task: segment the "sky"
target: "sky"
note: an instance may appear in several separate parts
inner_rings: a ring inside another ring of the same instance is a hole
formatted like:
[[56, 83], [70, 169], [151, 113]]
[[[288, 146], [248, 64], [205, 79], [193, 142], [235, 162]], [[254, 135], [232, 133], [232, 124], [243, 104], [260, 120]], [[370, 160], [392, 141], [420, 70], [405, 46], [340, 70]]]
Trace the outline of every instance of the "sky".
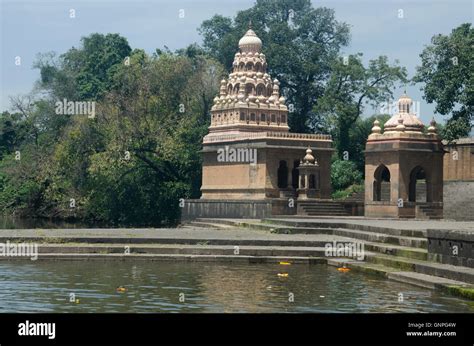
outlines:
[[[10, 110], [9, 96], [29, 93], [39, 76], [39, 71], [31, 67], [38, 53], [54, 51], [60, 54], [74, 46], [79, 47], [81, 37], [94, 33], [118, 33], [127, 38], [131, 47], [144, 49], [148, 54], [166, 46], [172, 50], [185, 47], [194, 42], [203, 43], [197, 29], [203, 21], [217, 14], [233, 17], [240, 11], [253, 6], [254, 0], [74, 0], [0, 0], [0, 64], [0, 111]], [[336, 19], [351, 25], [351, 43], [343, 49], [342, 55], [362, 52], [364, 63], [381, 55], [386, 55], [392, 63], [396, 59], [406, 68], [411, 79], [420, 63], [419, 55], [434, 34], [449, 34], [453, 28], [467, 22], [472, 23], [474, 16], [474, 0], [415, 0], [409, 1], [383, 0], [345, 0], [312, 1], [314, 7], [327, 7], [335, 10]], [[437, 122], [443, 122], [443, 116], [434, 114], [434, 105], [424, 102], [420, 84], [401, 86], [394, 91], [395, 101], [405, 88], [414, 101], [422, 121], [428, 123], [434, 115]], [[372, 115], [376, 110], [366, 108], [365, 115]], [[21, 65], [15, 65], [15, 57], [21, 57]], [[75, 18], [70, 18], [71, 9], [75, 10]]]

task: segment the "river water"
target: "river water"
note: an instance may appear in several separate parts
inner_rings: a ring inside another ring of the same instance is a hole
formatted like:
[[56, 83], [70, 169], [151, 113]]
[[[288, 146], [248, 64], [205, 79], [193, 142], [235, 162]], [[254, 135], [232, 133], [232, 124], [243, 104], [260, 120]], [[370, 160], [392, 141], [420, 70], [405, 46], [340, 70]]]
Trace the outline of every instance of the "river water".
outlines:
[[[0, 263], [0, 313], [11, 312], [166, 312], [170, 313], [185, 312], [469, 312], [474, 313], [474, 303], [410, 285], [403, 284], [356, 272], [341, 273], [334, 268], [324, 265], [235, 264], [175, 262], [117, 261], [2, 261]], [[403, 293], [403, 301], [399, 301], [399, 293]], [[121, 292], [116, 289], [121, 286], [125, 288]], [[287, 278], [277, 275], [288, 274]]]

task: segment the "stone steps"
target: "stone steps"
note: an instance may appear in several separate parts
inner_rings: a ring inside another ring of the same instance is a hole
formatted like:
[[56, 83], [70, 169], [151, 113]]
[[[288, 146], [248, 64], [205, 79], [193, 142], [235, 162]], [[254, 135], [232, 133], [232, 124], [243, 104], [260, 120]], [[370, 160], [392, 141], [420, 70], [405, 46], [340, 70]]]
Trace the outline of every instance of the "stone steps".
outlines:
[[334, 229], [334, 235], [363, 240], [371, 242], [380, 243], [388, 243], [401, 246], [409, 247], [426, 249], [428, 242], [426, 238], [421, 238], [401, 236], [390, 235], [379, 233], [363, 231], [344, 229]]
[[347, 212], [342, 204], [338, 202], [326, 201], [303, 202], [298, 202], [298, 208], [299, 214], [303, 214], [309, 216], [348, 216], [351, 215]]
[[[238, 255], [249, 256], [264, 256], [268, 257], [275, 256], [282, 256], [287, 258], [296, 257], [325, 257], [325, 247], [305, 246], [257, 246], [239, 245], [238, 247], [230, 245], [199, 245], [165, 244], [144, 245], [136, 244], [91, 245], [79, 244], [47, 244], [39, 247], [38, 251], [40, 255], [47, 254], [112, 254], [122, 255], [149, 254], [172, 255], [198, 255], [207, 256], [236, 255], [235, 251], [238, 250]], [[125, 249], [129, 249], [129, 254], [125, 254]]]
[[389, 267], [397, 268], [401, 271], [414, 272], [463, 282], [474, 284], [474, 268], [463, 267], [417, 260], [404, 258], [393, 256], [377, 254], [368, 254], [366, 257], [367, 261], [372, 263], [379, 264]]
[[[410, 236], [379, 233], [380, 228], [365, 228], [366, 231], [342, 228], [324, 228], [325, 231], [333, 230], [333, 235], [345, 237], [349, 240], [354, 239], [361, 240], [364, 244], [367, 256], [366, 257], [367, 263], [364, 264], [364, 268], [387, 272], [405, 272], [428, 276], [435, 282], [438, 277], [440, 282], [460, 285], [462, 283], [474, 284], [474, 269], [470, 268], [448, 265], [427, 261], [427, 239], [424, 237], [416, 237], [413, 235], [422, 235], [423, 231], [415, 231], [392, 229], [391, 233], [406, 234]], [[294, 232], [317, 232], [319, 227], [324, 226], [328, 226], [328, 223], [315, 222], [291, 222], [284, 220], [279, 222], [279, 224], [270, 224], [270, 219], [264, 224], [257, 224], [242, 222], [241, 224], [250, 227], [261, 227], [258, 229], [268, 229], [276, 231], [290, 229]], [[410, 274], [406, 274], [405, 281], [409, 281]], [[424, 282], [425, 285], [430, 285], [428, 278]], [[360, 262], [351, 263], [356, 266], [361, 265]], [[308, 226], [313, 227], [301, 227], [301, 225]], [[332, 225], [341, 226], [337, 223]], [[451, 279], [453, 282], [446, 281]]]
[[[326, 264], [326, 259], [315, 257], [261, 256], [235, 255], [205, 255], [183, 254], [128, 254], [130, 255], [110, 253], [112, 254], [84, 253], [43, 253], [37, 260], [78, 260], [82, 261], [87, 260], [105, 260], [134, 261], [138, 260], [155, 261], [165, 261], [210, 262], [226, 262], [249, 263], [276, 263], [289, 261], [293, 264]], [[2, 260], [22, 260], [22, 258], [5, 258]]]
[[219, 223], [215, 223], [199, 221], [191, 221], [188, 225], [189, 227], [189, 225], [193, 227], [205, 228], [220, 229], [224, 229], [235, 228], [235, 226], [232, 226], [227, 224]]
[[295, 227], [308, 227], [319, 228], [323, 227], [332, 228], [341, 228], [354, 230], [359, 231], [381, 233], [398, 236], [411, 237], [416, 237], [421, 238], [426, 237], [427, 233], [426, 230], [420, 230], [398, 229], [358, 224], [353, 224], [345, 222], [321, 222], [310, 220], [312, 221], [296, 221], [280, 219], [264, 219], [262, 223], [267, 223], [290, 226]]
[[[423, 260], [427, 260], [426, 239], [417, 237], [403, 236], [394, 235], [394, 236], [378, 233], [371, 231], [359, 231], [347, 229], [322, 228], [318, 227], [290, 227], [277, 224], [261, 223], [255, 221], [247, 222], [234, 222], [231, 220], [223, 220], [226, 224], [263, 230], [267, 230], [273, 233], [294, 234], [329, 234], [338, 235], [349, 239], [354, 239], [363, 240], [368, 251], [379, 252], [399, 256]], [[304, 224], [330, 226], [340, 224], [324, 223], [301, 223]], [[392, 230], [396, 233], [404, 233], [399, 230]], [[412, 235], [415, 233], [411, 231], [405, 233]], [[418, 235], [422, 232], [417, 232], [414, 234]], [[219, 220], [214, 221], [219, 223]]]
[[432, 289], [440, 288], [445, 285], [465, 286], [468, 287], [464, 282], [443, 278], [442, 277], [412, 272], [390, 272], [386, 275], [389, 279], [400, 282], [407, 283], [421, 287]]

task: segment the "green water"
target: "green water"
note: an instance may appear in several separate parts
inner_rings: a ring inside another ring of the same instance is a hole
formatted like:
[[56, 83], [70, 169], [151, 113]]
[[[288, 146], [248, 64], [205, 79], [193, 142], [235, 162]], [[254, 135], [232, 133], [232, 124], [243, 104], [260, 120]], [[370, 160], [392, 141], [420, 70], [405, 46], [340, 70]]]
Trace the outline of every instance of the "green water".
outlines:
[[[69, 262], [46, 261], [42, 262], [2, 261], [0, 265], [0, 312], [228, 312], [474, 312], [474, 303], [440, 294], [434, 291], [353, 272], [341, 273], [332, 267], [320, 265], [238, 264], [200, 263], [87, 261]], [[126, 287], [126, 291], [122, 293], [115, 291], [118, 286]], [[78, 303], [70, 302], [71, 293], [75, 294]], [[288, 273], [288, 277], [279, 277], [277, 273]], [[399, 293], [403, 294], [403, 302], [398, 301]], [[295, 300], [291, 301], [290, 292]]]

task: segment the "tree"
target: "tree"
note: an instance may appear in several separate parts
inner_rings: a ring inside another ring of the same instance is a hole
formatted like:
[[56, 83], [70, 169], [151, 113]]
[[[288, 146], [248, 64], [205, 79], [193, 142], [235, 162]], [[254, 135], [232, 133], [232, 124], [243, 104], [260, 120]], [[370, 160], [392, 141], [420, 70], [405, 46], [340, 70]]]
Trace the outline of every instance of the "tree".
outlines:
[[[40, 59], [42, 75], [36, 86], [45, 92], [13, 99], [17, 111], [16, 115], [4, 114], [0, 117], [0, 204], [1, 210], [31, 217], [72, 217], [86, 221], [101, 221], [110, 225], [160, 226], [174, 224], [179, 218], [180, 210], [178, 203], [180, 198], [199, 197], [201, 158], [200, 153], [202, 137], [206, 132], [209, 120], [209, 110], [218, 88], [223, 68], [218, 62], [204, 55], [200, 49], [192, 46], [177, 53], [166, 52], [149, 56], [141, 49], [132, 50], [126, 64], [121, 59], [99, 78], [104, 88], [97, 95], [96, 116], [93, 120], [83, 115], [55, 114], [54, 103], [59, 97], [80, 95], [84, 85], [97, 82], [95, 78], [86, 77], [85, 84], [68, 83], [63, 90], [57, 85], [65, 75], [66, 80], [75, 80], [76, 74], [64, 59]], [[21, 161], [14, 160], [14, 150], [21, 150]], [[75, 199], [75, 208], [70, 208], [70, 198]], [[68, 50], [72, 55], [79, 54], [74, 50]]]
[[40, 55], [39, 56], [34, 66], [40, 70], [41, 78], [39, 82], [39, 86], [44, 89], [48, 90], [60, 99], [65, 98], [72, 100], [98, 100], [103, 96], [106, 91], [110, 90], [112, 77], [116, 66], [124, 62], [124, 59], [130, 55], [131, 49], [126, 39], [117, 34], [110, 34], [104, 35], [95, 33], [81, 39], [82, 46], [78, 48], [72, 48], [58, 58], [52, 52]]
[[424, 83], [424, 97], [429, 103], [436, 102], [435, 111], [440, 114], [449, 116], [443, 135], [445, 139], [451, 140], [468, 135], [473, 126], [474, 106], [474, 30], [468, 22], [452, 30], [451, 35], [443, 35], [439, 34], [432, 37], [431, 42], [421, 53], [421, 66], [417, 66], [417, 72], [412, 81], [419, 83]]
[[326, 8], [313, 8], [309, 0], [258, 0], [253, 7], [238, 13], [234, 20], [217, 15], [210, 19], [203, 22], [199, 30], [203, 37], [204, 47], [207, 53], [222, 63], [229, 71], [240, 39], [248, 29], [249, 22], [263, 42], [263, 52], [267, 57], [269, 68], [269, 73], [275, 78], [279, 79], [282, 92], [294, 111], [290, 113], [289, 124], [292, 131], [299, 132], [306, 132], [310, 131], [308, 123], [316, 120], [313, 107], [317, 100], [323, 93], [325, 84], [331, 71], [331, 64], [337, 58], [340, 48], [348, 44], [349, 40], [349, 25], [337, 21], [333, 10]]
[[407, 73], [405, 68], [398, 66], [398, 60], [394, 65], [390, 65], [386, 56], [381, 56], [376, 59], [370, 60], [366, 68], [361, 61], [362, 53], [348, 56], [345, 64], [343, 57], [335, 60], [331, 67], [332, 72], [323, 95], [318, 101], [314, 110], [318, 113], [329, 118], [339, 155], [342, 156], [344, 151], [348, 152], [351, 158], [355, 153], [354, 148], [351, 142], [350, 131], [362, 113], [366, 104], [370, 103], [375, 106], [394, 96], [392, 90], [396, 82], [405, 82]]

